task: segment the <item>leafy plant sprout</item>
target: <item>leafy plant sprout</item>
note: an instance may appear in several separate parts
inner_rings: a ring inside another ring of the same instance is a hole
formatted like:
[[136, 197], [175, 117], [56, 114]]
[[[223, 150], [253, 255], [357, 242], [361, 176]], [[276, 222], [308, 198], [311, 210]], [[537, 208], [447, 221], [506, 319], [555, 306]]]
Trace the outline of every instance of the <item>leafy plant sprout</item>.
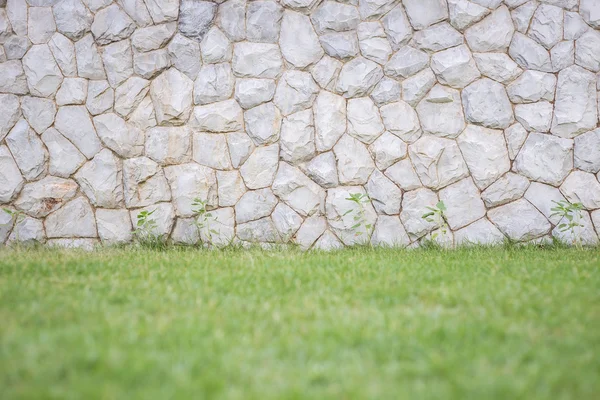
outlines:
[[[25, 219], [25, 215], [22, 211], [16, 210], [12, 210], [7, 208], [3, 208], [4, 212], [11, 216], [11, 220], [9, 224], [14, 220], [14, 227]], [[15, 231], [16, 239], [17, 243], [20, 243], [19, 232], [17, 228]]]
[[148, 245], [152, 246], [160, 241], [160, 237], [155, 232], [157, 225], [156, 221], [152, 217], [152, 216], [156, 210], [149, 211], [145, 210], [138, 213], [136, 226], [133, 232], [133, 234], [139, 243], [143, 245]]
[[370, 197], [366, 194], [358, 193], [352, 193], [345, 199], [354, 203], [355, 203], [356, 207], [345, 212], [341, 217], [345, 217], [346, 215], [353, 214], [353, 218], [354, 224], [350, 229], [355, 230], [355, 237], [360, 237], [367, 234], [371, 230], [374, 225], [367, 223], [365, 205], [371, 201]]
[[[449, 229], [445, 212], [447, 210], [446, 206], [444, 202], [440, 200], [434, 207], [425, 207], [430, 211], [422, 215], [422, 218], [429, 222], [434, 223], [440, 227], [441, 232], [444, 236], [447, 235], [448, 229]], [[432, 240], [434, 240], [438, 237], [438, 233], [434, 233], [432, 236]]]
[[199, 237], [202, 231], [204, 231], [208, 240], [207, 239], [207, 244], [213, 245], [213, 235], [218, 235], [221, 233], [211, 227], [213, 223], [217, 222], [218, 218], [211, 213], [207, 208], [208, 205], [206, 201], [199, 198], [194, 198], [192, 205], [192, 212], [194, 213], [195, 219], [194, 223], [197, 228]]
[[554, 212], [550, 216], [560, 216], [561, 218], [559, 221], [558, 228], [560, 232], [570, 232], [574, 244], [580, 247], [582, 242], [581, 233], [581, 228], [585, 226], [581, 223], [583, 217], [582, 212], [584, 206], [580, 203], [571, 203], [565, 200], [559, 201], [555, 201], [551, 201], [557, 205], [550, 210]]

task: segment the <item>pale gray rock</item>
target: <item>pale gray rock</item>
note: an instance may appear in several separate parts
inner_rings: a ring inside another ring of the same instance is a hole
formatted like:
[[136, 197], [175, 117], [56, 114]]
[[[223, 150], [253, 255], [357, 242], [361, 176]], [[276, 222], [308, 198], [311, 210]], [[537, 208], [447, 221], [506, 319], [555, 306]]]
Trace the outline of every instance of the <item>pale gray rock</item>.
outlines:
[[99, 54], [97, 47], [91, 34], [90, 33], [75, 43], [75, 48], [78, 73], [79, 77], [98, 80], [106, 79], [106, 76], [102, 60]]
[[530, 103], [537, 102], [541, 100], [553, 101], [555, 92], [557, 79], [555, 75], [541, 72], [527, 70], [521, 76], [507, 86], [507, 93], [511, 102], [514, 103]]
[[[4, 42], [6, 39], [12, 33], [12, 29], [10, 21], [5, 8], [0, 8], [0, 42]], [[6, 7], [6, 1], [2, 2], [0, 0], [0, 7]]]
[[329, 152], [322, 153], [315, 157], [308, 163], [306, 165], [306, 171], [308, 176], [316, 183], [325, 188], [331, 188], [339, 185], [335, 156], [333, 152], [329, 150]]
[[149, 13], [144, 0], [117, 0], [117, 2], [123, 9], [136, 23], [140, 27], [144, 27], [153, 24], [152, 18]]
[[201, 57], [200, 46], [197, 42], [178, 33], [173, 38], [167, 46], [167, 50], [171, 60], [171, 64], [181, 72], [187, 75], [191, 79], [195, 79], [201, 67]]
[[369, 150], [374, 158], [377, 169], [384, 170], [403, 158], [407, 156], [407, 145], [397, 137], [389, 132], [385, 132], [369, 146]]
[[262, 147], [257, 147], [243, 164], [240, 168], [240, 172], [248, 189], [260, 189], [270, 186], [273, 182], [278, 168], [279, 152], [279, 147], [276, 143], [271, 145]]
[[395, 0], [358, 0], [358, 6], [359, 14], [363, 20], [370, 20], [379, 18], [384, 15], [394, 7], [396, 2]]
[[91, 30], [96, 42], [101, 45], [105, 45], [117, 41], [128, 38], [132, 34], [136, 27], [134, 22], [117, 4], [113, 4], [96, 13], [94, 20], [91, 26]]
[[158, 127], [152, 128], [146, 131], [145, 149], [145, 155], [161, 165], [180, 164], [185, 163], [190, 161], [191, 145], [191, 132], [186, 126], [181, 127]]
[[22, 95], [27, 94], [29, 90], [27, 84], [27, 80], [21, 61], [8, 61], [0, 64], [0, 92], [5, 93], [12, 93]]
[[203, 133], [195, 132], [193, 138], [193, 159], [200, 164], [212, 168], [222, 170], [232, 168], [230, 157], [229, 158], [227, 143], [225, 135], [221, 134]]
[[214, 63], [227, 62], [231, 61], [232, 55], [232, 46], [230, 41], [221, 30], [216, 27], [212, 27], [203, 38], [200, 45], [202, 58], [204, 63]]
[[49, 215], [45, 220], [44, 224], [46, 233], [49, 238], [62, 238], [85, 237], [97, 237], [97, 232], [94, 211], [85, 197], [79, 197], [65, 204], [63, 207]]
[[144, 132], [126, 122], [116, 114], [112, 113], [107, 113], [94, 117], [93, 120], [97, 134], [105, 146], [109, 148], [123, 158], [130, 158], [142, 155], [144, 148]]
[[600, 208], [600, 183], [592, 173], [585, 172], [576, 170], [570, 173], [560, 187], [560, 191], [567, 199], [571, 203], [581, 203], [585, 209], [591, 210]]
[[344, 135], [333, 148], [336, 158], [340, 184], [351, 185], [361, 185], [366, 183], [375, 168], [374, 163], [365, 145], [348, 135]]
[[8, 133], [17, 122], [21, 116], [21, 111], [20, 106], [19, 99], [16, 95], [8, 94], [0, 94], [0, 108], [3, 110], [0, 114], [0, 140], [1, 142]]
[[399, 49], [390, 59], [384, 68], [385, 74], [393, 78], [399, 79], [402, 78], [407, 78], [424, 69], [429, 63], [429, 56], [424, 52], [409, 46], [404, 46]]
[[99, 140], [87, 110], [84, 106], [64, 106], [59, 108], [55, 122], [55, 128], [68, 139], [89, 159], [101, 150], [102, 146]]
[[346, 130], [346, 100], [341, 96], [325, 91], [321, 91], [315, 101], [313, 109], [316, 133], [315, 139], [317, 151], [321, 152], [330, 150], [344, 133]]
[[314, 101], [319, 91], [319, 87], [314, 81], [310, 74], [306, 72], [291, 70], [284, 73], [278, 83], [273, 100], [274, 103], [284, 116], [312, 107]]
[[464, 43], [463, 35], [446, 22], [444, 22], [432, 26], [428, 28], [415, 33], [410, 43], [414, 47], [429, 52], [437, 52], [460, 45]]
[[[39, 134], [46, 130], [54, 122], [54, 118], [56, 114], [56, 106], [52, 100], [35, 97], [30, 97], [28, 96], [21, 99], [21, 110], [25, 118], [33, 129]], [[0, 129], [0, 138], [2, 138], [4, 132]], [[8, 104], [6, 109], [10, 110]]]
[[337, 82], [337, 79], [341, 70], [343, 63], [331, 57], [324, 55], [321, 60], [311, 67], [311, 73], [315, 81], [325, 90], [333, 91]]
[[596, 173], [600, 171], [600, 129], [596, 129], [596, 130], [585, 133], [574, 139], [574, 156], [575, 168], [592, 173]]
[[123, 186], [122, 161], [113, 154], [110, 150], [105, 149], [100, 152], [91, 160], [81, 167], [74, 176], [81, 188], [92, 204], [98, 207], [115, 208], [122, 206], [124, 197]]
[[347, 61], [357, 56], [360, 51], [356, 32], [352, 31], [350, 32], [334, 32], [321, 35], [319, 39], [322, 47], [327, 55], [339, 59], [343, 61]]
[[203, 66], [199, 72], [194, 84], [194, 104], [208, 104], [229, 99], [232, 95], [234, 90], [235, 80], [232, 72], [231, 67], [228, 63], [223, 63], [219, 64], [211, 64]]
[[61, 71], [56, 63], [48, 45], [36, 45], [32, 46], [23, 58], [23, 66], [25, 74], [27, 78], [27, 84], [32, 95], [43, 97], [50, 97], [54, 95], [60, 86], [63, 80], [63, 76]]
[[[577, 40], [584, 33], [590, 28], [583, 19], [583, 18], [579, 13], [575, 12], [564, 12], [564, 31], [563, 35], [565, 40]], [[584, 13], [583, 9], [581, 13]]]
[[174, 35], [177, 29], [177, 24], [173, 22], [147, 27], [137, 29], [131, 36], [131, 42], [133, 46], [137, 51], [144, 52], [155, 50], [164, 47]]
[[102, 80], [93, 80], [88, 82], [88, 89], [87, 93], [86, 106], [91, 115], [97, 115], [107, 111], [113, 107], [115, 94], [113, 89], [109, 86], [108, 81]]
[[284, 162], [280, 162], [278, 170], [272, 185], [273, 192], [284, 202], [294, 210], [303, 216], [309, 216], [324, 211], [325, 194], [325, 190], [310, 179], [299, 169]]
[[507, 143], [508, 152], [510, 160], [514, 160], [519, 152], [527, 137], [528, 133], [525, 129], [520, 123], [516, 123], [508, 128], [504, 131], [505, 139]]
[[594, 72], [600, 72], [600, 32], [594, 30], [590, 30], [584, 34], [576, 41], [575, 52], [575, 63]]
[[545, 4], [541, 4], [536, 10], [530, 25], [528, 35], [544, 46], [546, 49], [550, 49], [555, 45], [562, 40], [563, 34], [563, 11], [561, 8], [551, 5]]
[[232, 65], [234, 73], [238, 76], [244, 78], [276, 78], [281, 74], [283, 67], [283, 60], [278, 46], [274, 44], [243, 42], [234, 44]]
[[327, 0], [322, 3], [312, 14], [311, 19], [314, 26], [318, 34], [321, 34], [329, 32], [339, 32], [352, 30], [356, 28], [360, 21], [360, 16], [356, 7], [349, 5]]
[[10, 131], [5, 139], [7, 145], [18, 167], [26, 180], [31, 181], [39, 178], [46, 174], [47, 168], [48, 153], [43, 143], [33, 129], [31, 129], [25, 119], [20, 119]]
[[414, 107], [416, 106], [435, 85], [437, 81], [434, 73], [429, 67], [420, 72], [402, 81], [402, 97], [405, 102]]
[[75, 41], [81, 39], [90, 30], [93, 19], [93, 15], [84, 5], [80, 0], [62, 0], [53, 5], [53, 12], [57, 29], [61, 33], [70, 39]]
[[0, 148], [0, 203], [8, 203], [19, 193], [24, 184], [24, 180], [17, 165], [12, 156], [7, 146], [2, 145]]
[[365, 143], [370, 144], [382, 134], [385, 129], [380, 116], [379, 111], [372, 100], [366, 96], [362, 98], [350, 99], [347, 103], [347, 113], [348, 123], [347, 130], [348, 134]]
[[479, 71], [468, 47], [464, 45], [462, 45], [436, 53], [432, 56], [431, 63], [431, 68], [435, 73], [440, 83], [446, 85], [459, 89], [463, 88], [481, 76]]
[[461, 229], [454, 232], [454, 238], [457, 246], [480, 245], [487, 246], [500, 245], [505, 241], [505, 237], [487, 218], [483, 218]]
[[573, 168], [573, 140], [560, 138], [549, 134], [530, 133], [526, 141], [514, 162], [513, 170], [533, 180], [559, 186]]
[[386, 169], [385, 174], [388, 177], [402, 189], [405, 191], [413, 190], [423, 186], [411, 163], [410, 159], [407, 158], [396, 163], [390, 167]]
[[65, 78], [62, 83], [57, 93], [55, 98], [57, 106], [68, 105], [75, 105], [84, 104], [87, 98], [88, 82], [86, 79], [80, 78]]
[[516, 120], [522, 124], [528, 131], [545, 132], [549, 132], [551, 126], [553, 110], [553, 106], [551, 103], [544, 101], [540, 101], [540, 102], [528, 104], [519, 104], [514, 108]]
[[468, 0], [448, 0], [449, 18], [450, 24], [458, 30], [463, 31], [485, 17], [489, 13], [488, 9]]
[[218, 184], [218, 198], [220, 207], [234, 206], [247, 191], [239, 171], [216, 171], [216, 176]]
[[506, 84], [518, 77], [523, 71], [519, 66], [504, 53], [475, 53], [473, 56], [477, 66], [482, 75], [497, 81], [503, 84]]
[[[111, 4], [113, 2], [109, 0], [83, 0], [83, 1], [88, 8], [89, 9], [94, 13], [95, 13], [99, 10]], [[41, 0], [42, 2], [55, 3], [58, 1], [56, 0]], [[32, 0], [28, 0], [31, 2]], [[35, 2], [37, 0], [33, 0]]]
[[135, 73], [146, 79], [152, 79], [172, 64], [167, 49], [161, 49], [144, 53], [135, 53], [133, 59], [133, 67]]
[[502, 6], [494, 11], [488, 16], [465, 31], [465, 38], [472, 51], [477, 52], [502, 52], [507, 50], [510, 44], [515, 31], [510, 12], [506, 6]]
[[136, 76], [135, 76], [128, 79], [115, 90], [115, 112], [124, 117], [127, 117], [141, 102], [149, 91], [150, 81]]
[[429, 93], [417, 106], [417, 110], [422, 129], [425, 133], [441, 137], [455, 138], [462, 132], [465, 127], [463, 109], [459, 91], [437, 84]]
[[400, 84], [396, 81], [390, 78], [384, 77], [375, 87], [370, 97], [379, 106], [383, 105], [400, 100], [402, 96], [402, 88]]
[[281, 0], [280, 2], [286, 7], [305, 14], [309, 14], [315, 7], [317, 5], [322, 1], [319, 0]]
[[537, 182], [532, 182], [525, 193], [524, 197], [548, 218], [553, 225], [557, 225], [562, 217], [555, 214], [551, 209], [556, 207], [556, 203], [566, 200], [557, 188]]
[[131, 221], [129, 216], [129, 212], [125, 209], [96, 209], [96, 219], [98, 234], [102, 242], [102, 243], [111, 245], [114, 244], [121, 244], [131, 242], [133, 238]]
[[275, 43], [278, 39], [281, 21], [283, 14], [283, 9], [276, 1], [268, 0], [257, 1], [249, 2], [246, 12], [246, 36], [248, 40], [255, 42], [260, 42]]
[[283, 119], [280, 138], [281, 152], [280, 156], [285, 161], [294, 164], [310, 160], [314, 157], [316, 152], [315, 143], [315, 131], [312, 110], [305, 110], [290, 115]]
[[588, 212], [585, 211], [580, 213], [576, 218], [580, 226], [574, 228], [574, 233], [570, 230], [562, 231], [560, 227], [555, 227], [552, 232], [552, 236], [565, 244], [594, 246], [598, 244], [598, 236], [594, 230], [594, 226]]
[[226, 208], [221, 208], [210, 211], [216, 220], [200, 229], [200, 238], [203, 243], [215, 247], [225, 247], [231, 245], [235, 238], [235, 226], [234, 209], [230, 207]]
[[[177, 20], [179, 14], [180, 4], [179, 0], [145, 0], [146, 6], [155, 24]], [[211, 6], [216, 12], [216, 5], [211, 3], [202, 7], [202, 1], [185, 0], [181, 2], [181, 13], [179, 21], [179, 28], [183, 33], [183, 21], [189, 22], [190, 14], [195, 18], [196, 30], [197, 31], [207, 17], [206, 15]], [[214, 10], [212, 15], [214, 16]]]
[[[179, 15], [178, 28], [182, 35], [200, 42], [208, 31], [215, 17], [218, 5], [213, 2], [197, 0], [182, 0], [180, 6], [178, 0], [169, 0], [179, 6]], [[171, 21], [177, 19], [177, 14], [174, 12], [174, 18], [170, 18]], [[152, 14], [152, 7], [149, 6], [150, 13]], [[158, 22], [153, 15], [154, 23]]]
[[529, 180], [519, 175], [509, 172], [491, 185], [484, 191], [481, 196], [486, 206], [490, 208], [505, 204], [518, 199], [522, 197], [529, 186]]
[[143, 211], [153, 212], [152, 217], [156, 223], [156, 227], [149, 232], [151, 235], [166, 239], [171, 232], [175, 221], [175, 214], [173, 206], [171, 203], [160, 203], [143, 208], [129, 211], [130, 215], [130, 219], [133, 226], [136, 226], [137, 220], [137, 216]]
[[14, 32], [18, 35], [23, 36], [27, 35], [28, 23], [27, 25], [28, 9], [27, 4], [25, 0], [7, 0], [5, 10], [11, 26]]
[[279, 233], [279, 235], [284, 243], [289, 242], [300, 227], [303, 221], [302, 217], [288, 206], [283, 203], [279, 203], [274, 210], [271, 217], [275, 226]]
[[0, 245], [4, 244], [9, 236], [13, 227], [15, 220], [14, 216], [9, 214], [3, 211], [0, 215]]
[[404, 193], [400, 218], [411, 240], [415, 240], [436, 229], [439, 226], [434, 222], [429, 222], [422, 218], [422, 215], [428, 211], [427, 207], [435, 207], [439, 200], [437, 195], [432, 190], [423, 188]]
[[397, 215], [400, 211], [402, 196], [401, 190], [389, 179], [385, 175], [376, 169], [371, 175], [365, 187], [368, 195], [375, 209], [378, 214]]
[[[171, 191], [163, 170], [158, 164], [146, 157], [126, 159], [123, 163], [123, 178], [125, 203], [128, 208], [133, 207], [144, 207], [158, 202], [171, 200]], [[196, 168], [187, 164], [181, 164], [190, 168], [181, 171], [180, 179], [183, 179], [183, 174], [194, 174]], [[190, 191], [192, 185], [190, 179]]]
[[462, 134], [458, 137], [457, 141], [463, 156], [476, 185], [482, 190], [494, 182], [501, 176], [510, 169], [511, 164], [508, 156], [508, 152], [502, 131], [489, 129], [469, 124]]
[[513, 37], [509, 50], [510, 57], [525, 69], [531, 69], [546, 72], [552, 72], [552, 65], [549, 52], [541, 45], [532, 39], [518, 32]]
[[236, 223], [240, 224], [269, 216], [273, 211], [278, 202], [278, 201], [270, 188], [266, 188], [247, 192], [242, 196], [235, 206], [235, 213]]
[[244, 118], [247, 131], [248, 134], [256, 145], [270, 144], [278, 141], [280, 133], [282, 121], [282, 116], [278, 108], [271, 102], [262, 104], [249, 110], [244, 113]]
[[56, 176], [66, 178], [78, 170], [81, 165], [83, 165], [86, 160], [85, 156], [69, 141], [54, 128], [50, 128], [41, 135], [41, 138], [49, 152], [49, 174]]
[[410, 244], [410, 240], [398, 216], [392, 216], [380, 215], [377, 220], [371, 239], [371, 245], [378, 247], [388, 247], [390, 248], [405, 247]]
[[133, 56], [131, 48], [131, 44], [129, 40], [124, 40], [119, 42], [113, 43], [103, 48], [102, 58], [106, 71], [107, 79], [112, 87], [117, 87], [133, 75]]
[[43, 44], [47, 43], [56, 31], [56, 26], [51, 7], [30, 7], [28, 11], [28, 24], [27, 33], [29, 38], [33, 44]]
[[365, 58], [372, 60], [380, 64], [385, 64], [392, 53], [392, 48], [387, 38], [384, 30], [380, 22], [364, 22], [358, 25], [357, 32], [359, 43], [360, 51]]
[[238, 78], [235, 83], [235, 98], [242, 108], [247, 109], [252, 108], [265, 102], [271, 101], [275, 93], [276, 86], [274, 81], [270, 79], [246, 79]]
[[213, 169], [193, 163], [183, 164], [164, 167], [165, 174], [168, 180], [171, 189], [173, 201], [176, 211], [177, 216], [186, 217], [194, 216], [194, 208], [192, 204], [197, 197], [206, 202], [208, 207], [216, 207], [218, 203], [217, 181], [215, 172]]
[[72, 180], [48, 176], [38, 181], [25, 184], [14, 204], [15, 207], [33, 217], [39, 218], [44, 217], [60, 208], [65, 203], [77, 195], [78, 184]]
[[276, 243], [281, 241], [277, 230], [270, 217], [266, 217], [261, 219], [237, 225], [237, 236], [240, 240], [255, 243]]
[[312, 26], [309, 18], [296, 12], [284, 10], [279, 43], [284, 59], [295, 67], [300, 68], [304, 68], [318, 61], [323, 56], [323, 50], [320, 45], [318, 38]]
[[216, 19], [217, 23], [227, 36], [233, 41], [240, 41], [245, 39], [246, 35], [245, 19], [246, 13], [246, 0], [229, 0], [222, 3], [218, 6], [217, 16]]
[[139, 129], [145, 130], [157, 126], [154, 109], [151, 98], [148, 94], [146, 97], [144, 97], [137, 107], [130, 115], [128, 121]]
[[486, 209], [477, 188], [471, 178], [466, 178], [440, 190], [439, 195], [440, 200], [443, 201], [447, 209], [445, 212], [448, 224], [452, 230], [460, 229], [481, 218], [486, 215]]
[[596, 29], [600, 28], [600, 2], [597, 0], [580, 0], [579, 11], [585, 21], [591, 26]]
[[381, 115], [386, 129], [393, 134], [397, 136], [404, 141], [409, 143], [413, 142], [421, 136], [422, 132], [418, 116], [414, 109], [406, 103], [402, 101], [388, 104], [380, 108]]
[[572, 11], [576, 9], [578, 2], [578, 0], [541, 0], [542, 3], [545, 3], [559, 7], [569, 11]]
[[567, 138], [572, 138], [584, 132], [595, 128], [598, 121], [597, 101], [594, 74], [578, 66], [572, 66], [559, 73], [556, 95], [555, 108], [551, 132], [555, 135]]
[[507, 128], [514, 120], [513, 110], [504, 87], [499, 83], [487, 78], [483, 78], [466, 87], [462, 92], [462, 100], [467, 121], [475, 124], [479, 124], [489, 128]]
[[[355, 244], [368, 243], [376, 221], [377, 215], [373, 207], [370, 202], [364, 203], [360, 206], [353, 202], [346, 199], [352, 194], [366, 194], [363, 188], [359, 186], [348, 186], [329, 189], [326, 203], [326, 215], [331, 229], [341, 240], [344, 244], [349, 246]], [[362, 227], [352, 228], [356, 223], [354, 219], [355, 214], [361, 207], [364, 214], [364, 223]], [[357, 234], [362, 231], [362, 235]]]
[[296, 234], [295, 243], [299, 245], [301, 249], [308, 250], [315, 242], [325, 231], [327, 228], [327, 221], [325, 217], [319, 216], [313, 216], [306, 219], [299, 229]]
[[29, 217], [25, 217], [22, 221], [16, 223], [8, 239], [7, 244], [11, 244], [17, 242], [23, 244], [42, 243], [45, 239], [44, 227], [42, 221], [40, 220]]
[[490, 9], [495, 9], [499, 7], [502, 2], [502, 0], [472, 0], [472, 2], [484, 7], [486, 7]]
[[554, 71], [559, 71], [568, 67], [575, 63], [574, 55], [575, 51], [575, 45], [574, 41], [564, 41], [559, 43], [551, 49], [550, 53], [551, 57], [552, 66]]
[[391, 44], [393, 50], [397, 50], [408, 43], [412, 35], [413, 31], [402, 5], [398, 5], [384, 16], [381, 21], [388, 39]]
[[237, 168], [247, 160], [254, 150], [255, 146], [250, 138], [246, 133], [239, 132], [227, 134], [227, 139], [229, 150], [229, 152], [232, 163], [233, 168]]
[[440, 189], [465, 177], [469, 174], [467, 166], [455, 141], [448, 139], [440, 138], [432, 136], [424, 136], [409, 146], [409, 154], [416, 171], [423, 185], [433, 189]]
[[317, 251], [321, 251], [328, 252], [342, 249], [344, 246], [340, 241], [335, 234], [328, 230], [323, 233], [323, 234], [317, 241], [314, 245], [312, 249]]
[[512, 240], [521, 242], [541, 237], [550, 231], [551, 226], [547, 219], [534, 207], [527, 200], [521, 199], [514, 202], [493, 209], [488, 212], [488, 218], [507, 236]]
[[187, 122], [192, 110], [192, 98], [193, 82], [185, 75], [174, 68], [171, 68], [152, 81], [150, 85], [150, 93], [154, 106], [156, 114], [156, 118], [159, 125], [181, 125]]
[[9, 60], [21, 60], [24, 55], [28, 51], [32, 44], [26, 36], [11, 35], [6, 38], [4, 44], [3, 49], [5, 53], [5, 57]]
[[338, 79], [336, 87], [337, 92], [347, 98], [357, 97], [361, 97], [369, 94], [370, 92], [381, 79], [383, 76], [382, 68], [377, 64], [362, 57], [356, 57], [343, 66]]
[[403, 3], [410, 22], [414, 29], [419, 30], [424, 29], [436, 23], [444, 20], [448, 18], [448, 9], [446, 0], [404, 0]]

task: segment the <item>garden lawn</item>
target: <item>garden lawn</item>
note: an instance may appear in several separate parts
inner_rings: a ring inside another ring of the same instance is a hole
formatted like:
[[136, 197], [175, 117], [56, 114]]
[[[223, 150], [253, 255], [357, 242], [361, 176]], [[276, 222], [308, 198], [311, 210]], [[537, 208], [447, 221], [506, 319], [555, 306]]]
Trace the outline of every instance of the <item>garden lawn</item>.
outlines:
[[331, 253], [301, 253], [295, 250], [267, 252], [255, 250], [206, 251], [178, 249], [159, 251], [136, 249], [105, 249], [90, 253], [37, 249], [26, 251], [0, 250], [0, 399], [12, 399], [364, 399], [554, 399], [600, 399], [600, 250], [514, 248], [495, 249], [410, 251], [354, 249]]

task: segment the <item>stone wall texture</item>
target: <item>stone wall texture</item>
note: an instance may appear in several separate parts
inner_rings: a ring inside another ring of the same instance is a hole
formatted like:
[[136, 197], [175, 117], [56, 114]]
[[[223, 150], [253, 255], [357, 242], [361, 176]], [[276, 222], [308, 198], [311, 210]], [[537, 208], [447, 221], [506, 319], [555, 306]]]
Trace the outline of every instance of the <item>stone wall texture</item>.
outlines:
[[[19, 219], [0, 211], [0, 243], [35, 241], [57, 245], [89, 247], [97, 243], [131, 242], [136, 215], [142, 210], [154, 211], [156, 232], [177, 243], [296, 243], [303, 248], [332, 249], [368, 240], [375, 245], [415, 246], [432, 237], [444, 244], [522, 242], [572, 238], [556, 229], [560, 219], [551, 215], [552, 201], [581, 202], [584, 209], [580, 235], [585, 243], [597, 243], [600, 230], [600, 0], [269, 0], [263, 1], [129, 0], [0, 0], [0, 206], [23, 213]], [[212, 234], [195, 226], [192, 200], [197, 197], [206, 201], [215, 217]], [[422, 219], [424, 211], [442, 200], [447, 207], [448, 234], [434, 235], [440, 226]], [[366, 233], [356, 237], [350, 193], [367, 194], [371, 200], [363, 205]]]

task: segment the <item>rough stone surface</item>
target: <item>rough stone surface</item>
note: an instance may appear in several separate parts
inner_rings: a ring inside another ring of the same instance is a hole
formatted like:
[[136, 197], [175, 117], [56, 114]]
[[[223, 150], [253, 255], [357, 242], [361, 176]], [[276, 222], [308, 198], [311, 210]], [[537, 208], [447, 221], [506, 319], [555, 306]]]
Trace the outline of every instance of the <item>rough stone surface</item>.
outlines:
[[409, 236], [413, 240], [418, 239], [439, 226], [434, 222], [429, 222], [421, 217], [427, 209], [426, 207], [435, 207], [439, 200], [436, 193], [426, 188], [420, 188], [405, 193], [403, 197], [402, 208], [400, 215], [401, 220]]
[[424, 136], [409, 146], [409, 155], [420, 179], [424, 186], [434, 189], [440, 189], [469, 175], [467, 166], [455, 141], [447, 139], [430, 136]]
[[368, 243], [376, 221], [377, 215], [371, 203], [366, 203], [362, 205], [365, 223], [361, 228], [362, 235], [357, 235], [357, 231], [351, 227], [355, 225], [354, 215], [358, 210], [359, 206], [352, 202], [345, 200], [352, 194], [366, 194], [363, 188], [358, 186], [347, 186], [343, 187], [335, 188], [329, 190], [326, 203], [326, 214], [329, 225], [338, 238], [346, 245], [350, 245], [364, 243]]
[[566, 177], [573, 167], [573, 140], [561, 138], [546, 134], [535, 133], [531, 133], [528, 137], [515, 160], [513, 168], [515, 171], [527, 177], [532, 180], [553, 185], [559, 185]]
[[97, 209], [95, 214], [97, 224], [98, 234], [103, 243], [108, 244], [121, 244], [130, 242], [132, 239], [132, 226], [128, 211], [125, 209]]
[[518, 199], [521, 198], [529, 186], [529, 181], [522, 176], [512, 173], [508, 173], [499, 179], [482, 192], [482, 199], [487, 207], [493, 207], [505, 204]]
[[74, 176], [81, 189], [95, 206], [110, 208], [116, 208], [122, 205], [123, 199], [123, 186], [122, 161], [113, 155], [111, 151], [104, 149], [91, 160], [84, 165]]
[[513, 121], [513, 111], [505, 89], [500, 83], [484, 78], [473, 83], [465, 88], [462, 93], [462, 99], [465, 111], [466, 120], [472, 123], [482, 125], [489, 128], [507, 128]]
[[78, 187], [76, 181], [49, 176], [35, 182], [26, 184], [23, 188], [19, 196], [14, 203], [15, 207], [33, 217], [39, 218], [44, 217], [55, 211], [76, 195]]
[[587, 132], [575, 138], [574, 143], [574, 154], [575, 168], [592, 173], [596, 173], [600, 171], [600, 129], [595, 129], [597, 130]]
[[47, 171], [47, 166], [48, 154], [41, 140], [24, 119], [20, 119], [15, 125], [6, 137], [6, 143], [12, 155], [24, 178], [29, 181], [38, 179], [44, 175]]
[[338, 174], [339, 174], [340, 183], [350, 185], [365, 184], [375, 168], [374, 163], [365, 145], [348, 135], [344, 135], [337, 144], [333, 148], [336, 157]]
[[49, 238], [97, 237], [97, 231], [94, 213], [88, 201], [83, 197], [79, 197], [65, 204], [63, 207], [49, 215], [45, 220], [44, 224], [46, 233]]
[[8, 203], [17, 195], [23, 186], [24, 182], [23, 178], [16, 163], [15, 162], [7, 146], [1, 145], [0, 150], [0, 203]]
[[501, 231], [512, 240], [517, 241], [526, 241], [538, 238], [550, 232], [551, 226], [547, 219], [530, 203], [523, 199], [492, 209], [488, 213], [488, 217], [498, 228]]
[[483, 202], [480, 197], [478, 190], [471, 178], [466, 178], [462, 180], [446, 187], [439, 192], [439, 199], [443, 201], [447, 208], [445, 212], [448, 224], [452, 230], [460, 229], [486, 215], [486, 209]]
[[584, 208], [592, 210], [600, 208], [600, 184], [593, 174], [581, 171], [573, 171], [565, 180], [560, 187], [561, 192], [567, 199], [570, 203], [581, 203]]
[[440, 137], [448, 137], [453, 138], [460, 134], [465, 127], [463, 109], [459, 91], [440, 85], [436, 85], [423, 100], [420, 101], [416, 109], [418, 113], [422, 128], [424, 133], [434, 135]]

